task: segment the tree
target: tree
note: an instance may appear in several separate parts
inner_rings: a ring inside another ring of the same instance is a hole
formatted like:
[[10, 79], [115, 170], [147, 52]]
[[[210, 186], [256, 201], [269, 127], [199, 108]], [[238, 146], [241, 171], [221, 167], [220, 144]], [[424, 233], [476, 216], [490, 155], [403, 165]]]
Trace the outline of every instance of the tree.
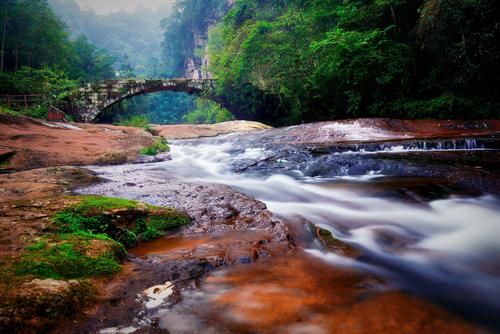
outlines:
[[498, 117], [500, 106], [500, 23], [497, 14], [500, 10], [500, 2], [492, 0], [343, 0], [236, 0], [233, 7], [209, 34], [210, 70], [218, 80], [218, 94], [229, 98], [238, 92], [239, 117], [268, 121], [270, 116], [268, 110], [279, 108], [278, 125], [339, 118], [375, 116], [413, 118], [451, 118]]

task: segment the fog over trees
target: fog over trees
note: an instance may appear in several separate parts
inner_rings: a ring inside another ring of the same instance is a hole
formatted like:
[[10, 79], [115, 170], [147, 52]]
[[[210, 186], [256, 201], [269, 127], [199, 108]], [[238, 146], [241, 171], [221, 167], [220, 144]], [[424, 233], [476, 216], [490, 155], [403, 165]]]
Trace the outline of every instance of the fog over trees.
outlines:
[[[120, 10], [124, 3], [105, 2], [110, 9], [115, 7], [116, 11], [103, 15], [98, 14], [92, 9], [81, 9], [80, 5], [87, 3], [91, 6], [94, 2], [69, 0], [50, 0], [49, 2], [58, 16], [63, 20], [73, 37], [84, 36], [88, 38], [90, 42], [103, 49], [116, 58], [115, 68], [120, 71], [122, 76], [128, 76], [133, 77], [137, 76], [154, 77], [159, 76], [160, 68], [160, 54], [162, 33], [160, 27], [160, 23], [163, 18], [169, 15], [171, 6], [166, 2], [155, 10], [145, 6], [139, 5], [131, 12]], [[116, 7], [109, 6], [111, 4]]]

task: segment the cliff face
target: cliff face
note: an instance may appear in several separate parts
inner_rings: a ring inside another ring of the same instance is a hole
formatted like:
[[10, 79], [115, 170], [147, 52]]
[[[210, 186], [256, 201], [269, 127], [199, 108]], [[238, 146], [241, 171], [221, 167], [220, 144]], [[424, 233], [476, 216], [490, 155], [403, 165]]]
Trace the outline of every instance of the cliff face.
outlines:
[[185, 58], [185, 68], [184, 77], [188, 78], [197, 79], [212, 78], [211, 74], [208, 70], [209, 62], [209, 58], [207, 50], [208, 34], [209, 29], [213, 25], [209, 25], [208, 28], [201, 31], [193, 31], [194, 39], [193, 37], [195, 54], [193, 56]]
[[223, 18], [225, 14], [229, 11], [234, 4], [235, 0], [226, 0], [215, 12], [206, 14], [204, 28], [193, 29], [193, 49], [195, 50], [194, 55], [186, 58], [184, 64], [184, 77], [195, 79], [209, 79], [213, 78], [212, 74], [208, 70], [210, 62], [207, 46], [208, 42], [208, 32], [212, 27], [216, 25], [219, 20]]

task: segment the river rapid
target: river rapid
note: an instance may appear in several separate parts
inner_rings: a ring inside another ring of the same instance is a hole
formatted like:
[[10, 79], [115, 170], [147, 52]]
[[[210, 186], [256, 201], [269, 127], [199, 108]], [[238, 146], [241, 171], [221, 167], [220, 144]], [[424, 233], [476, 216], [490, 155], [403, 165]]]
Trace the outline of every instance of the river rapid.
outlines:
[[[140, 332], [147, 326], [176, 333], [260, 332], [265, 333], [328, 333], [338, 330], [345, 332], [383, 332], [403, 324], [409, 326], [403, 332], [418, 332], [444, 329], [454, 332], [500, 330], [500, 202], [497, 185], [488, 177], [491, 156], [498, 154], [498, 142], [495, 138], [389, 139], [375, 129], [366, 134], [352, 129], [347, 130], [353, 136], [343, 143], [312, 145], [278, 142], [276, 132], [262, 131], [224, 135], [212, 138], [172, 141], [170, 161], [151, 164], [91, 168], [108, 181], [79, 191], [86, 194], [99, 194], [140, 200], [151, 204], [172, 206], [189, 212], [189, 206], [178, 205], [180, 187], [188, 187], [196, 201], [196, 185], [223, 185], [264, 203], [275, 219], [286, 223], [295, 236], [292, 250], [261, 252], [257, 260], [248, 260], [212, 269], [194, 286], [180, 290], [181, 297], [172, 302], [171, 278], [156, 283], [166, 293], [162, 296], [136, 295], [141, 308], [130, 312], [121, 323], [101, 328], [102, 333]], [[202, 248], [210, 238], [226, 238], [219, 232], [200, 234], [194, 229], [192, 235], [181, 240], [165, 238], [139, 248], [134, 254], [140, 257], [168, 255], [180, 241], [184, 248]], [[328, 250], [311, 232], [312, 225], [331, 232], [336, 239], [355, 250], [350, 253]], [[237, 235], [243, 241], [245, 233], [258, 233], [250, 229]], [[176, 188], [171, 186], [172, 178], [178, 182]], [[395, 327], [384, 327], [393, 320]], [[231, 238], [230, 230], [222, 232]]]

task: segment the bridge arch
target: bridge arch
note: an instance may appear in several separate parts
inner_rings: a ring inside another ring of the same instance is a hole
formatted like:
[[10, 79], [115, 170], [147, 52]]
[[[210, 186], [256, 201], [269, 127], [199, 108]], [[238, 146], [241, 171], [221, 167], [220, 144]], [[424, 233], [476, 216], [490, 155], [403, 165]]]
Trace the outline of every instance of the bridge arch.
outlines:
[[176, 79], [140, 80], [109, 80], [98, 83], [88, 84], [69, 95], [73, 107], [72, 114], [78, 121], [91, 122], [105, 109], [119, 102], [132, 96], [162, 91], [167, 91], [184, 92], [190, 94], [208, 95], [215, 89], [215, 81], [211, 79], [188, 79], [180, 78]]

